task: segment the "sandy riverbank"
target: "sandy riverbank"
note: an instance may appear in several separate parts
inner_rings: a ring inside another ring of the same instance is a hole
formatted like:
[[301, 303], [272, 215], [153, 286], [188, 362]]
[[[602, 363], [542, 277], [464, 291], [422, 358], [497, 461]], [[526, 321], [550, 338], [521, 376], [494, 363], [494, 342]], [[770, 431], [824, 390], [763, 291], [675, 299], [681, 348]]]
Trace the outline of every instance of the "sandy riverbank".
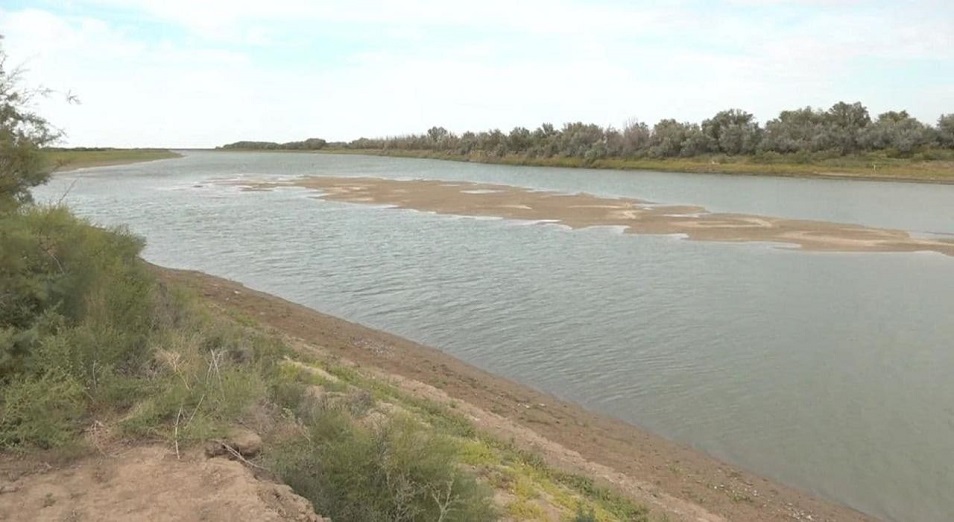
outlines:
[[189, 287], [215, 305], [254, 320], [291, 338], [380, 373], [381, 377], [422, 393], [440, 394], [461, 402], [478, 427], [505, 435], [546, 455], [551, 465], [567, 468], [607, 482], [620, 491], [668, 516], [670, 520], [814, 520], [870, 520], [867, 516], [727, 465], [698, 452], [660, 438], [628, 424], [584, 410], [578, 406], [477, 369], [438, 350], [324, 314], [245, 287], [240, 284], [196, 272], [156, 268], [162, 279]]
[[307, 177], [283, 182], [239, 182], [248, 190], [267, 190], [281, 186], [294, 186], [318, 191], [324, 199], [353, 203], [382, 204], [443, 214], [475, 216], [490, 216], [533, 221], [553, 221], [574, 228], [601, 226], [624, 227], [628, 234], [680, 234], [691, 240], [730, 242], [770, 242], [790, 245], [812, 251], [847, 252], [903, 252], [928, 251], [954, 256], [954, 239], [915, 238], [905, 231], [826, 222], [731, 213], [713, 213], [702, 207], [658, 205], [636, 199], [599, 197], [587, 194], [566, 194], [531, 190], [512, 186], [429, 180], [404, 181], [374, 178]]

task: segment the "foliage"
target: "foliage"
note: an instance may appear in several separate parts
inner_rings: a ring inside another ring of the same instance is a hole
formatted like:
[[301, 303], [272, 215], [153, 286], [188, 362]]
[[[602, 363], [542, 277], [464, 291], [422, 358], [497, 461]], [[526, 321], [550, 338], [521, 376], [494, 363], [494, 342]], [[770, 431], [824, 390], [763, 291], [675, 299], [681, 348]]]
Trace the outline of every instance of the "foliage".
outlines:
[[56, 447], [71, 442], [92, 419], [124, 416], [119, 425], [127, 435], [181, 441], [200, 440], [220, 434], [266, 396], [266, 380], [284, 349], [273, 341], [206, 317], [187, 300], [157, 282], [138, 257], [143, 241], [121, 229], [99, 229], [58, 207], [45, 208], [28, 205], [0, 218], [0, 400], [0, 448]]
[[381, 520], [398, 521], [425, 520], [464, 521], [482, 521], [496, 519], [489, 491], [475, 481], [473, 477], [457, 468], [458, 449], [452, 441], [431, 431], [409, 419], [398, 418], [379, 426], [365, 427], [355, 422], [345, 412], [324, 410], [309, 421], [308, 436], [280, 446], [269, 455], [269, 467], [297, 492], [312, 501], [318, 511], [336, 520], [345, 521]]
[[[78, 420], [77, 405], [92, 409], [109, 396], [117, 395], [129, 379], [146, 371], [148, 342], [152, 329], [153, 285], [137, 257], [143, 243], [122, 230], [102, 230], [74, 217], [62, 208], [39, 208], [28, 206], [0, 216], [0, 385], [6, 389], [0, 401], [0, 445], [23, 444], [52, 445], [65, 441]], [[31, 423], [46, 423], [40, 428], [30, 428]], [[60, 433], [50, 434], [55, 427]]]
[[310, 138], [305, 140], [282, 143], [271, 142], [267, 141], [240, 141], [224, 145], [218, 148], [228, 150], [319, 150], [325, 147], [328, 143], [324, 140], [319, 138]]
[[33, 97], [45, 94], [42, 89], [27, 89], [21, 85], [19, 70], [8, 70], [7, 55], [0, 48], [0, 212], [6, 212], [31, 199], [29, 189], [46, 181], [49, 174], [42, 157], [38, 152], [39, 148], [54, 142], [59, 136], [58, 132], [52, 128], [46, 120], [32, 111], [30, 107]]
[[442, 127], [433, 127], [425, 133], [376, 139], [360, 138], [342, 146], [353, 150], [402, 151], [424, 151], [485, 161], [506, 158], [521, 157], [529, 159], [579, 158], [585, 166], [609, 159], [670, 158], [693, 158], [711, 155], [755, 157], [767, 153], [800, 155], [826, 153], [836, 157], [867, 152], [884, 152], [889, 155], [908, 156], [941, 148], [954, 149], [954, 116], [942, 116], [935, 127], [918, 122], [904, 111], [883, 113], [874, 122], [862, 103], [838, 102], [825, 111], [809, 107], [781, 112], [778, 117], [760, 126], [752, 114], [739, 109], [724, 110], [705, 120], [701, 124], [664, 119], [652, 126], [635, 120], [628, 122], [622, 130], [579, 122], [567, 123], [560, 129], [546, 122], [534, 130], [518, 126], [506, 134], [498, 129], [457, 135]]
[[937, 137], [939, 145], [945, 148], [949, 148], [954, 149], [954, 113], [943, 115], [939, 118], [936, 129]]
[[50, 152], [42, 148], [58, 137], [46, 121], [29, 110], [31, 97], [43, 92], [21, 88], [17, 72], [4, 70], [5, 57], [0, 50], [0, 392], [0, 448], [57, 447], [73, 443], [86, 423], [97, 417], [130, 413], [124, 424], [130, 433], [166, 434], [176, 431], [170, 419], [186, 408], [196, 426], [212, 427], [233, 422], [252, 403], [265, 395], [261, 371], [246, 360], [232, 355], [236, 340], [224, 341], [217, 331], [201, 321], [184, 319], [186, 305], [158, 285], [139, 257], [144, 241], [121, 228], [102, 229], [74, 216], [64, 207], [41, 207], [31, 204], [29, 188], [46, 181], [49, 171], [44, 160]]
[[52, 369], [41, 375], [18, 375], [3, 386], [3, 397], [0, 408], [0, 448], [7, 448], [28, 445], [44, 448], [60, 447], [72, 442], [74, 424], [83, 414], [83, 389], [79, 382], [69, 374]]
[[[127, 370], [138, 363], [148, 328], [149, 282], [137, 257], [142, 247], [142, 241], [121, 229], [103, 230], [74, 217], [63, 207], [40, 208], [29, 206], [0, 216], [0, 329], [6, 332], [4, 344], [0, 344], [0, 380], [29, 369], [26, 357], [42, 343], [44, 336], [70, 336], [72, 349], [80, 345], [96, 351], [95, 362], [103, 369]], [[102, 342], [103, 337], [116, 341], [116, 350]], [[94, 342], [89, 339], [94, 334], [100, 338]]]

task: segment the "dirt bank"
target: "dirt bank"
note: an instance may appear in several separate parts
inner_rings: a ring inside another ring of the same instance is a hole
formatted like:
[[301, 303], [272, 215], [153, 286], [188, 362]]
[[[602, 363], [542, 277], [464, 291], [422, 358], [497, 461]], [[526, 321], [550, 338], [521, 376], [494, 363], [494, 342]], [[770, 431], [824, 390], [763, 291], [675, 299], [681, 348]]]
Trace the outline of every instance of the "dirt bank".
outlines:
[[441, 394], [463, 403], [477, 425], [540, 450], [556, 466], [562, 466], [606, 481], [672, 520], [739, 520], [743, 521], [840, 520], [870, 520], [858, 512], [816, 498], [723, 463], [622, 422], [589, 412], [575, 405], [487, 373], [429, 347], [327, 315], [245, 287], [237, 283], [195, 272], [156, 268], [162, 279], [194, 288], [201, 296], [223, 309], [249, 317], [306, 346], [314, 346], [375, 371], [409, 389], [419, 388], [420, 393]]
[[143, 446], [120, 449], [85, 459], [63, 468], [44, 470], [29, 469], [29, 462], [15, 462], [13, 457], [5, 455], [0, 476], [0, 521], [48, 520], [53, 521], [119, 521], [142, 520], [230, 522], [236, 520], [320, 522], [308, 501], [294, 494], [289, 487], [256, 479], [248, 469], [238, 462], [222, 458], [207, 459], [196, 451], [178, 458], [172, 448], [161, 446]]
[[280, 186], [294, 186], [320, 191], [322, 198], [351, 203], [382, 204], [443, 214], [474, 216], [491, 216], [534, 221], [554, 221], [573, 228], [600, 226], [618, 226], [633, 234], [680, 234], [691, 240], [730, 242], [771, 242], [796, 246], [804, 250], [840, 252], [902, 252], [929, 251], [954, 256], [954, 239], [917, 238], [904, 231], [818, 221], [729, 213], [711, 213], [703, 207], [660, 205], [633, 199], [600, 197], [587, 194], [566, 194], [530, 190], [511, 186], [425, 180], [404, 181], [370, 178], [307, 177], [285, 182], [241, 182], [248, 190], [266, 190]]

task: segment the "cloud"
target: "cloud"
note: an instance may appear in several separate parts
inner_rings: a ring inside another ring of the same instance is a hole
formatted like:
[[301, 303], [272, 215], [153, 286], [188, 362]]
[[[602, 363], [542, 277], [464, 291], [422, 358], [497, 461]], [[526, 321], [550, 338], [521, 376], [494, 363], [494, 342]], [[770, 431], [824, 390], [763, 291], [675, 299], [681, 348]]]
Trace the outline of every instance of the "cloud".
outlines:
[[[806, 1], [773, 2], [760, 7], [693, 1], [639, 4], [486, 0], [467, 4], [421, 0], [398, 3], [379, 0], [361, 0], [344, 4], [306, 1], [74, 0], [66, 5], [39, 1], [19, 10], [0, 10], [0, 29], [12, 59], [26, 62], [32, 82], [78, 93], [84, 104], [71, 107], [54, 98], [43, 102], [43, 113], [69, 132], [69, 144], [133, 146], [211, 146], [240, 139], [292, 140], [312, 136], [339, 139], [417, 132], [439, 124], [456, 131], [579, 120], [618, 125], [633, 115], [651, 123], [665, 117], [697, 121], [729, 106], [751, 110], [764, 122], [782, 109], [808, 105], [829, 106], [843, 96], [868, 102], [873, 112], [902, 107], [928, 122], [949, 111], [950, 96], [936, 86], [954, 83], [954, 53], [952, 8], [929, 9], [934, 3], [840, 5], [823, 9]], [[904, 85], [890, 79], [900, 73], [915, 75]]]

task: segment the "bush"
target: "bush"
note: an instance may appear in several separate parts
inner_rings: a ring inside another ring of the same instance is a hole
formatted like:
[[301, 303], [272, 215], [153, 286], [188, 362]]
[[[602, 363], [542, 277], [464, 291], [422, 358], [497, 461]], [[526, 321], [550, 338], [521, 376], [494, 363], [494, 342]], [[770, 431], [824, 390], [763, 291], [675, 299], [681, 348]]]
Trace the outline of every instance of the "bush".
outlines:
[[44, 208], [28, 206], [0, 216], [0, 389], [0, 446], [31, 445], [49, 447], [60, 445], [77, 434], [86, 417], [123, 415], [121, 425], [128, 434], [188, 441], [218, 435], [266, 395], [265, 377], [281, 350], [274, 342], [246, 336], [238, 326], [215, 323], [195, 311], [184, 299], [156, 283], [138, 256], [143, 242], [123, 229], [99, 229], [59, 207]]
[[392, 521], [441, 520], [452, 521], [482, 521], [496, 518], [489, 491], [456, 466], [457, 446], [449, 439], [436, 435], [410, 420], [397, 419], [376, 428], [364, 428], [344, 412], [321, 411], [308, 424], [308, 436], [275, 446], [267, 457], [270, 468], [298, 493], [310, 500], [318, 511], [337, 521], [387, 520]]
[[28, 205], [0, 214], [0, 385], [4, 394], [0, 406], [2, 446], [31, 445], [50, 447], [64, 444], [77, 430], [84, 415], [108, 405], [111, 409], [130, 404], [141, 385], [137, 380], [147, 369], [150, 360], [148, 341], [153, 332], [154, 281], [138, 257], [143, 241], [122, 229], [98, 229], [61, 207], [38, 207]]
[[83, 389], [71, 376], [58, 372], [51, 372], [37, 377], [18, 376], [4, 386], [3, 394], [0, 398], [0, 448], [35, 447], [47, 449], [64, 446], [72, 441], [75, 421], [83, 414]]
[[141, 379], [139, 383], [143, 390], [142, 397], [121, 423], [125, 433], [136, 436], [148, 436], [177, 441], [197, 441], [224, 435], [230, 426], [266, 396], [267, 388], [261, 363], [252, 356], [239, 358], [235, 356], [240, 346], [223, 338], [223, 327], [200, 320], [194, 325], [156, 335], [151, 348], [151, 373], [147, 379]]
[[64, 208], [29, 208], [0, 216], [0, 328], [7, 332], [0, 347], [0, 382], [24, 371], [43, 336], [64, 334], [73, 337], [71, 361], [62, 363], [85, 375], [76, 375], [87, 384], [94, 379], [94, 367], [129, 373], [140, 368], [150, 327], [153, 281], [138, 258], [143, 241], [120, 229], [106, 230], [97, 228], [73, 216]]

